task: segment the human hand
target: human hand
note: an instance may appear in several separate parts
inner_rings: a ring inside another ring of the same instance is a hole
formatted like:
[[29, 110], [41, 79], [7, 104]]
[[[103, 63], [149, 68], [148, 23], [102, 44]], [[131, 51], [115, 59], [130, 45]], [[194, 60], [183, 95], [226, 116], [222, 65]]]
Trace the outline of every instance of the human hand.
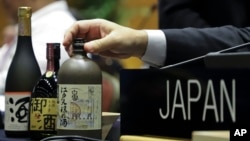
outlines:
[[84, 20], [78, 21], [69, 28], [65, 34], [63, 44], [70, 55], [72, 48], [71, 44], [74, 38], [83, 38], [87, 41], [84, 46], [85, 51], [90, 53], [97, 54], [103, 56], [123, 59], [124, 58], [128, 58], [132, 56], [141, 58], [144, 54], [147, 46], [148, 37], [146, 32], [142, 30], [137, 30], [119, 25], [115, 23], [102, 19], [94, 19], [92, 20]]

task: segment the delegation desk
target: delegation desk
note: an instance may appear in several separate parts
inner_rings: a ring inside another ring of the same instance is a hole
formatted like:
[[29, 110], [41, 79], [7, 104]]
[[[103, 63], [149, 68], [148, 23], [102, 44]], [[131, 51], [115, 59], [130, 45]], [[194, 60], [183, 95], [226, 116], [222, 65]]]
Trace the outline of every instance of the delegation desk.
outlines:
[[[216, 141], [216, 138], [221, 141], [227, 141], [232, 138], [238, 141], [250, 135], [234, 134], [242, 129], [245, 131], [250, 131], [249, 113], [250, 105], [250, 55], [250, 51], [236, 52], [235, 51], [242, 48], [244, 46], [237, 46], [221, 51], [212, 53], [158, 69], [125, 69], [120, 72], [120, 83], [121, 123], [121, 141], [137, 141], [136, 139], [142, 135], [152, 135], [160, 137], [176, 137], [182, 140], [188, 139], [192, 141]], [[130, 140], [131, 136], [126, 135], [132, 135], [133, 139]], [[125, 135], [127, 140], [124, 139]]]
[[133, 135], [123, 135], [120, 137], [120, 141], [230, 141], [230, 138], [229, 131], [194, 131], [191, 138], [186, 138], [170, 137], [166, 137], [152, 136], [147, 135], [143, 136]]
[[[164, 137], [150, 136], [144, 135], [146, 136], [130, 135], [124, 135], [120, 136], [120, 141], [230, 141], [229, 136], [229, 131], [195, 131], [194, 133], [193, 131], [192, 138], [190, 139], [177, 138], [169, 137]], [[32, 141], [28, 138], [24, 138], [20, 139], [14, 138], [6, 138], [3, 129], [1, 129], [0, 132], [0, 141]], [[108, 141], [117, 141], [119, 140], [111, 139]]]

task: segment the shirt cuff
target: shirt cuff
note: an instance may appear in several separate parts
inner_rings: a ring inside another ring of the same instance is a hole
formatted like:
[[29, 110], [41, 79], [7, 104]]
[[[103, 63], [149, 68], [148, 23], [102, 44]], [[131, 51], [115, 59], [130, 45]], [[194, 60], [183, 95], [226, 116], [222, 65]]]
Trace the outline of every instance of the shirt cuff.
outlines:
[[161, 67], [159, 66], [164, 66], [165, 61], [166, 57], [167, 42], [164, 32], [160, 30], [144, 30], [147, 32], [148, 36], [148, 43], [147, 48], [145, 53], [142, 57], [141, 60], [146, 63], [150, 65], [150, 66]]

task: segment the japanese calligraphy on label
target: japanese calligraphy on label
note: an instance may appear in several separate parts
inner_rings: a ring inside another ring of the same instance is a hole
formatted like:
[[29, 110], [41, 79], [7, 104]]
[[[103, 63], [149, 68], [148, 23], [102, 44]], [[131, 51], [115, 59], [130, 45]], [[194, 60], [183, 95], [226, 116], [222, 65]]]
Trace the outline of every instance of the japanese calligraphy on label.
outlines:
[[86, 130], [101, 129], [101, 102], [102, 98], [101, 93], [101, 85], [74, 85], [60, 84], [58, 87], [58, 100], [59, 104], [58, 107], [59, 113], [57, 123], [57, 129], [65, 129]]
[[6, 108], [5, 115], [5, 129], [8, 130], [15, 130], [24, 131], [28, 130], [28, 111], [30, 96], [30, 92], [12, 92], [10, 93], [5, 93], [5, 110]]
[[57, 98], [32, 98], [31, 100], [30, 117], [31, 115], [30, 122], [30, 129], [33, 130], [41, 130], [52, 131], [56, 130], [56, 126], [57, 108]]

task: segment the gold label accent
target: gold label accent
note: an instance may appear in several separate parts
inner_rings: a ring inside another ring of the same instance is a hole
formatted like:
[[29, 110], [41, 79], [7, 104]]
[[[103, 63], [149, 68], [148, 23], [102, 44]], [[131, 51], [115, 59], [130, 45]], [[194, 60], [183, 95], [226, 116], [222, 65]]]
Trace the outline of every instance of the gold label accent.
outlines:
[[31, 19], [26, 17], [19, 17], [19, 21], [18, 32], [20, 36], [31, 36]]
[[53, 71], [50, 71], [46, 72], [46, 77], [51, 77], [53, 75]]

